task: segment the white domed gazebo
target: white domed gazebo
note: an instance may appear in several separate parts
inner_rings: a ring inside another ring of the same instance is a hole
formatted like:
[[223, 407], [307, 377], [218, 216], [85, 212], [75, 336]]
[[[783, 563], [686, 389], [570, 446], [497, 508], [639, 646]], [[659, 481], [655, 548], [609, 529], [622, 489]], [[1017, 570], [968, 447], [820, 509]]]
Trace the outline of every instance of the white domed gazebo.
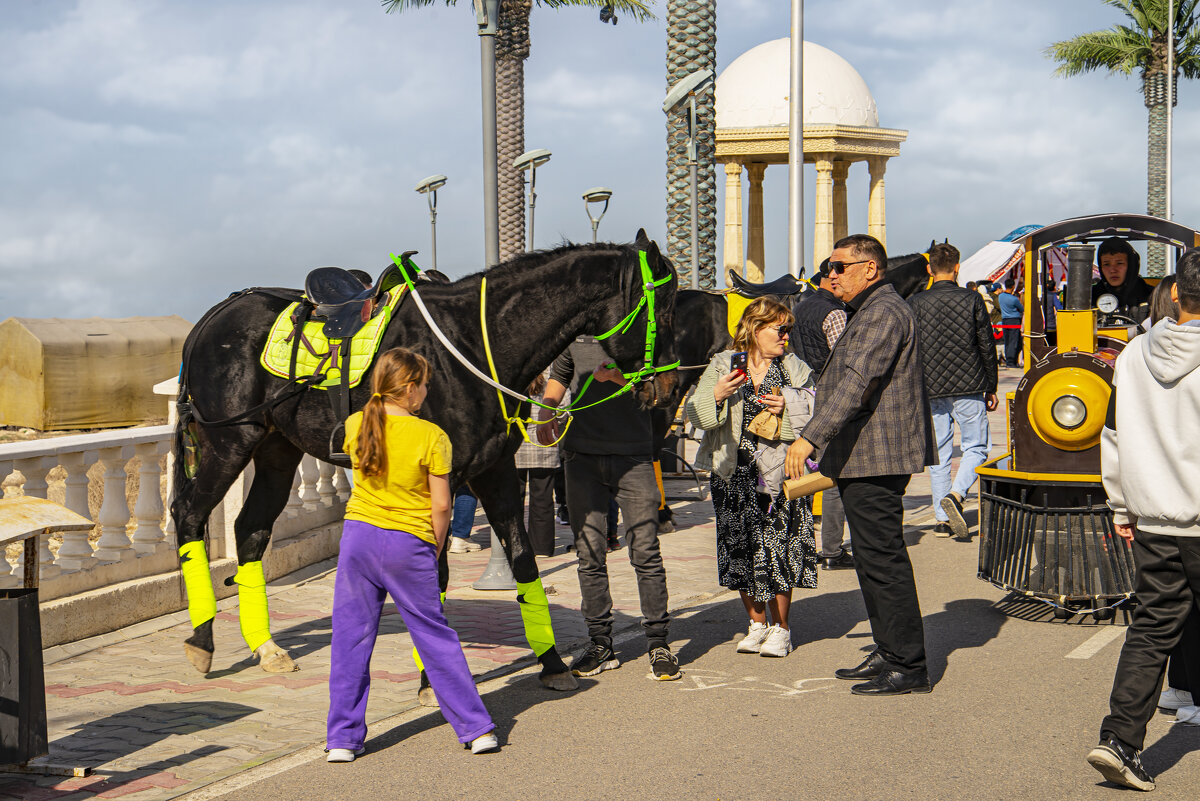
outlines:
[[[760, 282], [764, 279], [763, 178], [768, 164], [788, 164], [790, 43], [786, 37], [756, 46], [733, 61], [716, 79], [716, 162], [725, 164], [726, 182], [724, 257], [727, 285], [729, 271], [742, 272], [747, 279]], [[879, 127], [876, 103], [864, 80], [846, 60], [827, 48], [805, 41], [804, 52], [803, 143], [805, 162], [814, 164], [817, 172], [813, 251], [816, 264], [828, 256], [836, 240], [848, 234], [846, 179], [851, 163], [866, 161], [869, 170], [868, 233], [886, 244], [886, 219], [884, 179], [888, 158], [898, 156], [908, 131]], [[749, 188], [748, 246], [743, 251], [742, 170], [748, 174]]]

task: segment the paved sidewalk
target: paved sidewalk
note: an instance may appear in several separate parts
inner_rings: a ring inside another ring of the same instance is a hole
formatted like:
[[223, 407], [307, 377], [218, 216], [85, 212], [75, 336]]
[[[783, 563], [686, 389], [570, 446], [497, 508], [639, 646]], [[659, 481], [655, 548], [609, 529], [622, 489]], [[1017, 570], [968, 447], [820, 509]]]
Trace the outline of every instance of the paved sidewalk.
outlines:
[[[302, 670], [288, 675], [265, 674], [251, 659], [239, 634], [235, 598], [220, 603], [215, 626], [216, 649], [213, 672], [202, 678], [187, 664], [181, 642], [191, 633], [186, 613], [179, 613], [84, 642], [55, 647], [45, 651], [51, 761], [93, 767], [94, 775], [85, 778], [21, 777], [0, 773], [0, 801], [36, 801], [114, 798], [144, 801], [171, 799], [247, 769], [324, 741], [334, 563], [329, 561], [271, 583], [269, 590], [273, 637], [295, 657]], [[530, 665], [534, 661], [525, 640], [514, 592], [475, 592], [469, 584], [481, 575], [491, 552], [486, 548], [478, 553], [450, 555], [451, 579], [446, 606], [448, 618], [461, 637], [470, 668], [477, 677], [489, 677]], [[668, 497], [690, 496], [690, 500], [672, 501], [678, 530], [661, 538], [673, 612], [696, 607], [727, 591], [716, 584], [712, 503], [696, 499], [695, 484], [681, 479], [668, 481]], [[412, 658], [410, 639], [390, 601], [385, 609], [373, 664], [368, 724], [414, 708], [419, 675]], [[573, 552], [563, 552], [570, 539], [569, 528], [557, 526], [557, 556], [539, 560], [560, 650], [566, 659], [586, 639]], [[640, 621], [637, 589], [626, 548], [608, 555], [617, 631], [629, 631]], [[915, 477], [905, 499], [907, 527], [932, 526], [928, 474]], [[1006, 440], [1002, 408], [991, 416], [995, 456]], [[474, 538], [486, 541], [486, 520], [480, 511]], [[1019, 375], [1002, 371], [1002, 389], [1012, 389]]]

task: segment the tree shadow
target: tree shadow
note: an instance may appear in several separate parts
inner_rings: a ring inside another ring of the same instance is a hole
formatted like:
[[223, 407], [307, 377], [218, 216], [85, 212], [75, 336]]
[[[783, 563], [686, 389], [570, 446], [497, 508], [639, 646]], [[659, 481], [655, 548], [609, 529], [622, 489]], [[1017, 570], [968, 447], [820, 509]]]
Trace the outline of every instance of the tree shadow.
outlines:
[[[235, 703], [213, 701], [146, 704], [78, 725], [73, 732], [50, 743], [48, 763], [93, 767], [127, 758], [174, 735], [187, 734], [216, 728], [259, 712], [258, 708]], [[0, 776], [0, 792], [21, 797], [59, 797], [45, 794], [52, 788], [69, 783], [70, 789], [62, 793], [79, 791], [100, 794], [121, 795], [116, 790], [139, 780], [161, 773], [173, 773], [182, 765], [228, 750], [226, 746], [211, 744], [126, 770], [96, 770], [93, 776], [82, 779], [64, 779], [60, 777], [18, 777]]]

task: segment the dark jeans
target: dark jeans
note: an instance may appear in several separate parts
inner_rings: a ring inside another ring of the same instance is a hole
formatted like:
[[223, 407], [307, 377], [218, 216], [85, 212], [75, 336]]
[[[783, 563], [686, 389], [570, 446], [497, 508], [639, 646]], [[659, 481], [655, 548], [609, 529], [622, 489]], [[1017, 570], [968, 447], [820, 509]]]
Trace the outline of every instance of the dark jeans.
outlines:
[[1193, 700], [1200, 698], [1200, 608], [1194, 602], [1179, 642], [1171, 653], [1168, 663], [1167, 681], [1170, 687], [1194, 693]]
[[659, 547], [657, 528], [659, 497], [652, 464], [649, 458], [564, 452], [562, 456], [565, 469], [568, 508], [578, 556], [578, 573], [582, 597], [581, 610], [587, 624], [590, 637], [611, 640], [613, 618], [607, 566], [607, 521], [610, 499], [614, 494], [625, 522], [629, 558], [636, 575], [644, 627], [650, 647], [666, 644], [668, 633], [668, 599], [664, 565]]
[[923, 626], [911, 563], [903, 537], [903, 495], [911, 478], [908, 474], [856, 478], [838, 478], [838, 485], [850, 530], [855, 557], [855, 566], [875, 643], [884, 658], [900, 670], [909, 671], [927, 668]]
[[1133, 557], [1136, 569], [1135, 592], [1138, 600], [1118, 663], [1110, 700], [1110, 714], [1102, 721], [1101, 732], [1109, 732], [1137, 750], [1143, 747], [1146, 728], [1155, 711], [1168, 655], [1179, 641], [1200, 591], [1200, 537], [1175, 537], [1137, 531], [1133, 545]]
[[[1003, 328], [1003, 334], [1005, 361], [1007, 367], [1018, 367], [1018, 357], [1022, 349], [1022, 342], [1020, 326], [1023, 321], [1019, 318], [1004, 318], [1002, 322]], [[1011, 324], [1014, 328], [1008, 328]]]
[[529, 489], [528, 534], [532, 549], [537, 556], [553, 556], [555, 541], [555, 529], [553, 492], [555, 468], [532, 468], [530, 469], [518, 469], [519, 484], [521, 497], [525, 497], [526, 485]]

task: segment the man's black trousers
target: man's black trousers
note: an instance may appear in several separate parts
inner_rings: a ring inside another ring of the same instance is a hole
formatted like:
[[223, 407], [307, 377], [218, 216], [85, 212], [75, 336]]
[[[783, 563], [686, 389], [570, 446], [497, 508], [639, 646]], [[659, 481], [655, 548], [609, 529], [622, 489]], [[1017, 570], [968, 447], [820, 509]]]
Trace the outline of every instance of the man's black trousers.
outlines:
[[1119, 660], [1110, 699], [1110, 714], [1102, 721], [1101, 732], [1109, 732], [1137, 750], [1143, 748], [1146, 728], [1155, 711], [1168, 655], [1178, 642], [1196, 598], [1200, 596], [1200, 537], [1178, 537], [1136, 531], [1133, 546], [1133, 556], [1136, 569], [1135, 592], [1138, 600]]
[[875, 643], [887, 661], [903, 672], [927, 668], [923, 626], [911, 563], [903, 537], [903, 495], [912, 476], [905, 474], [856, 478], [838, 478], [838, 485], [850, 530], [856, 569]]

